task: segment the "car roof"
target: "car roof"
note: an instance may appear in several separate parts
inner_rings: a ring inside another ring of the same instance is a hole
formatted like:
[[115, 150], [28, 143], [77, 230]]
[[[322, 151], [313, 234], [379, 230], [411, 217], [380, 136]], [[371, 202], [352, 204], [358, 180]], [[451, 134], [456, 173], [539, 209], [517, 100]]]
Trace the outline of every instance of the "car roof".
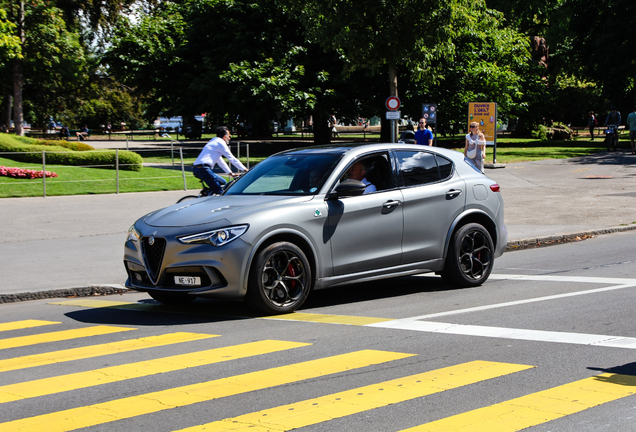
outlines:
[[356, 153], [365, 153], [370, 151], [393, 150], [411, 150], [419, 148], [423, 150], [432, 151], [439, 153], [445, 153], [450, 151], [456, 153], [450, 150], [446, 149], [429, 146], [423, 146], [414, 144], [398, 143], [339, 143], [335, 144], [296, 148], [280, 152], [275, 155], [306, 154], [343, 154], [351, 152]]

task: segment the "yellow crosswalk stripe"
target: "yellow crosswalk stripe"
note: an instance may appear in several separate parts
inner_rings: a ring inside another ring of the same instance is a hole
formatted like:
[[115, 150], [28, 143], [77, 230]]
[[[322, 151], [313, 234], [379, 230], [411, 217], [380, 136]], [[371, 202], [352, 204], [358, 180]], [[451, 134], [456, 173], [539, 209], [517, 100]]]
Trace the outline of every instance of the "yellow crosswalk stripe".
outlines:
[[267, 431], [287, 431], [358, 413], [376, 408], [417, 398], [485, 380], [532, 368], [532, 366], [482, 361], [475, 361], [453, 366], [337, 393], [210, 423], [180, 430], [179, 432], [212, 431], [248, 431], [252, 432]]
[[233, 346], [213, 349], [186, 354], [178, 355], [87, 371], [9, 385], [0, 386], [0, 403], [4, 403], [24, 399], [52, 394], [147, 376], [222, 362], [312, 345], [307, 343], [302, 343], [272, 340], [264, 340]]
[[57, 324], [61, 324], [61, 322], [48, 321], [40, 320], [20, 320], [22, 321], [17, 321], [5, 323], [0, 323], [0, 332], [21, 329], [32, 328], [42, 326]]
[[380, 318], [352, 316], [319, 314], [294, 312], [290, 314], [263, 317], [267, 319], [280, 320], [300, 321], [320, 323], [339, 324], [364, 326], [371, 324], [392, 321], [395, 319]]
[[85, 337], [110, 334], [120, 332], [135, 330], [134, 328], [107, 326], [93, 326], [91, 327], [66, 330], [19, 337], [9, 338], [0, 340], [0, 349], [5, 349], [32, 345], [51, 342], [55, 342]]
[[101, 356], [121, 353], [150, 348], [170, 345], [178, 343], [195, 341], [220, 336], [215, 335], [181, 332], [167, 334], [113, 342], [50, 352], [0, 360], [0, 372], [3, 372], [53, 364]]
[[482, 408], [404, 430], [411, 432], [439, 432], [443, 431], [464, 432], [511, 432], [521, 430], [582, 411], [586, 409], [619, 399], [636, 393], [636, 376], [613, 374], [602, 374], [597, 376], [570, 383], [550, 389], [514, 399], [498, 404]]
[[371, 350], [364, 350], [245, 374], [131, 397], [8, 422], [0, 423], [0, 431], [5, 432], [23, 431], [27, 432], [38, 431], [56, 432], [69, 431], [178, 407], [286, 384], [405, 358], [414, 356], [409, 354]]

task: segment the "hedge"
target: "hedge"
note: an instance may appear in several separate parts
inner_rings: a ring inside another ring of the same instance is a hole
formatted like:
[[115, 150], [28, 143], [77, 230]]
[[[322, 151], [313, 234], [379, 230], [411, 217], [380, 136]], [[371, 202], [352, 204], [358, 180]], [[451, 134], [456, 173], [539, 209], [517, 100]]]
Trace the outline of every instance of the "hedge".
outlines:
[[[34, 144], [27, 144], [27, 139], [18, 140], [13, 137], [0, 133], [0, 152], [9, 152], [9, 154], [2, 154], [3, 157], [17, 161], [32, 163], [40, 163], [42, 159], [42, 152], [46, 151], [46, 162], [52, 164], [78, 166], [93, 166], [103, 168], [115, 168], [116, 150], [95, 151], [91, 146], [82, 143], [38, 140], [29, 138], [28, 140], [33, 140]], [[119, 151], [119, 168], [123, 170], [141, 171], [143, 160], [139, 154], [129, 151]]]

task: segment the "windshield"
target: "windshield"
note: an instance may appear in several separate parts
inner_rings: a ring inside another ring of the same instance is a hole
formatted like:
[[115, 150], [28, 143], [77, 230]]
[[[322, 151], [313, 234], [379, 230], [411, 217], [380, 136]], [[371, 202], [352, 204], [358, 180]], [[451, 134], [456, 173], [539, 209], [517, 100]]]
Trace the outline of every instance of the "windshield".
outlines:
[[320, 190], [341, 157], [342, 153], [332, 154], [328, 153], [310, 154], [299, 154], [295, 153], [273, 156], [267, 159], [257, 165], [237, 181], [225, 193], [225, 195], [314, 195]]

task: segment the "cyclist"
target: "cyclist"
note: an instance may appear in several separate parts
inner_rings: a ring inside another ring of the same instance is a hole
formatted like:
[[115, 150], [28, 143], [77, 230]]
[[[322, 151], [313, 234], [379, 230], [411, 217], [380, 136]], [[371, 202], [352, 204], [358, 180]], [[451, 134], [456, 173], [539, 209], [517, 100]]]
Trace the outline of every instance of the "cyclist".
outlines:
[[621, 115], [619, 111], [617, 111], [615, 106], [611, 106], [611, 110], [608, 115], [605, 121], [605, 126], [608, 126], [608, 132], [611, 126], [615, 126], [613, 134], [616, 136], [612, 136], [609, 134], [606, 136], [606, 142], [608, 147], [609, 152], [611, 141], [607, 141], [608, 140], [614, 140], [614, 148], [616, 151], [616, 143], [618, 140], [618, 127], [621, 122]]
[[609, 112], [607, 117], [605, 121], [605, 126], [612, 125], [614, 125], [619, 126], [621, 122], [621, 115], [619, 111], [617, 111], [615, 106], [611, 106], [611, 111]]
[[224, 172], [234, 178], [239, 175], [232, 172], [222, 157], [227, 158], [230, 163], [240, 171], [248, 172], [248, 170], [231, 152], [227, 145], [230, 141], [231, 137], [230, 133], [227, 127], [223, 126], [216, 129], [216, 137], [210, 140], [204, 147], [194, 163], [193, 168], [193, 174], [207, 185], [213, 194], [221, 194], [226, 183], [225, 179], [213, 171], [214, 167], [218, 164]]

